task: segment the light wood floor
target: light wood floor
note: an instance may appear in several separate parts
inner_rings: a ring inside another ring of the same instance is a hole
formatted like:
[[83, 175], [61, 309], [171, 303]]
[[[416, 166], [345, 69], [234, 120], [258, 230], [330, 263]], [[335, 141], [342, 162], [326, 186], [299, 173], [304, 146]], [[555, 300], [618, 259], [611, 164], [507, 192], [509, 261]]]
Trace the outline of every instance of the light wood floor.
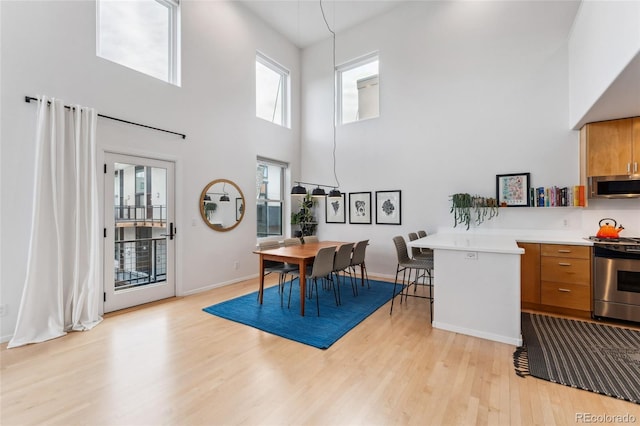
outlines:
[[1, 348], [1, 425], [288, 425], [576, 425], [578, 412], [594, 415], [633, 415], [640, 424], [640, 405], [515, 374], [512, 363], [513, 346], [430, 328], [427, 300], [411, 299], [401, 306], [394, 305], [394, 313], [390, 318], [388, 303], [327, 350], [306, 346], [204, 313], [201, 308], [257, 289], [257, 279], [198, 294], [110, 315], [90, 332], [74, 333], [52, 341], [9, 350]]

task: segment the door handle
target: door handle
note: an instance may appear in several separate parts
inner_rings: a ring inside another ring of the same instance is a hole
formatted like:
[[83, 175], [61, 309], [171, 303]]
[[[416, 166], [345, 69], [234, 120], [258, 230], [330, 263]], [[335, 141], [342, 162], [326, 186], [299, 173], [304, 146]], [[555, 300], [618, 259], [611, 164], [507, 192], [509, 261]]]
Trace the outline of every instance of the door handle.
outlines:
[[163, 236], [168, 236], [170, 240], [173, 240], [175, 236], [177, 233], [177, 228], [174, 228], [174, 224], [170, 222], [169, 227], [169, 233], [167, 234], [160, 234]]

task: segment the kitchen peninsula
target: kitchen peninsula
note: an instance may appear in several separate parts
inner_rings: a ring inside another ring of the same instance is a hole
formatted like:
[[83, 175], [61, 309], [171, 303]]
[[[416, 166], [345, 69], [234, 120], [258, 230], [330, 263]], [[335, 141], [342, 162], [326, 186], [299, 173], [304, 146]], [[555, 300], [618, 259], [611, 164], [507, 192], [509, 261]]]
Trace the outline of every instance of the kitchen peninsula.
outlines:
[[430, 248], [434, 250], [435, 278], [433, 327], [464, 334], [519, 346], [522, 342], [520, 324], [520, 257], [525, 251], [518, 247], [515, 239], [505, 236], [452, 233], [437, 233], [408, 243], [410, 247]]
[[521, 255], [525, 252], [516, 242], [531, 242], [564, 243], [590, 245], [588, 241], [575, 236], [544, 234], [529, 231], [519, 232], [503, 232], [497, 231], [459, 233], [442, 231], [407, 243], [409, 247], [430, 248], [434, 250], [435, 279], [433, 327], [518, 346], [522, 344], [520, 321], [521, 309], [520, 280]]

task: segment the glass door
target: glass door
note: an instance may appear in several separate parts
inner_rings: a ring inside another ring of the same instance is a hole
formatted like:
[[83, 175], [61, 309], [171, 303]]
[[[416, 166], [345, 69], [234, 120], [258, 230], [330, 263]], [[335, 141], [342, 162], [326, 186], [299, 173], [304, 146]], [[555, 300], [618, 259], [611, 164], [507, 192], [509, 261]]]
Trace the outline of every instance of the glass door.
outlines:
[[105, 157], [105, 214], [104, 313], [175, 296], [175, 260], [174, 251], [176, 232], [174, 221], [174, 163], [154, 159], [107, 153]]

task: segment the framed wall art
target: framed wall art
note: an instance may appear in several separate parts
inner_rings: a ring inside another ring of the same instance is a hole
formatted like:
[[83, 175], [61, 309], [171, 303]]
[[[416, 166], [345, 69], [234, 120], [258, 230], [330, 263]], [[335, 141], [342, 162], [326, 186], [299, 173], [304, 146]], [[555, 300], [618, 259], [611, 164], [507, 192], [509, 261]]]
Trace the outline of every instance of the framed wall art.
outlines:
[[326, 197], [325, 205], [326, 209], [325, 219], [326, 223], [346, 223], [346, 214], [345, 195], [343, 192], [340, 197]]
[[354, 224], [372, 224], [372, 219], [371, 192], [356, 192], [354, 193], [349, 193], [349, 223]]
[[530, 173], [517, 173], [513, 174], [508, 174], [496, 175], [496, 197], [499, 207], [526, 207], [530, 205], [530, 199], [529, 195], [530, 189]]
[[382, 224], [401, 225], [401, 190], [394, 190], [392, 191], [376, 191], [376, 224]]

